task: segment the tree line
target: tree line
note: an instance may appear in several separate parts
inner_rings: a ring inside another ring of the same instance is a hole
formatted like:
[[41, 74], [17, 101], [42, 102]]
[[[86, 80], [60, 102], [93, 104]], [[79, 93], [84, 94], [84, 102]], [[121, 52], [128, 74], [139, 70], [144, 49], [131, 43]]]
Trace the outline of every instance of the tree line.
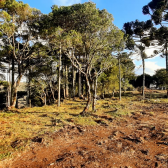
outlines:
[[[43, 104], [45, 105], [57, 102], [60, 107], [61, 96], [63, 98], [69, 97], [73, 98], [76, 96], [83, 98], [85, 94], [87, 98], [87, 103], [82, 113], [83, 114], [87, 111], [92, 101], [92, 109], [95, 110], [97, 91], [101, 92], [102, 97], [105, 92], [118, 90], [121, 99], [121, 87], [124, 89], [131, 87], [129, 81], [135, 77], [134, 71], [135, 65], [130, 57], [131, 53], [126, 52], [125, 49], [137, 52], [141, 55], [143, 66], [145, 71], [145, 66], [144, 59], [148, 58], [145, 52], [145, 47], [161, 41], [159, 33], [161, 33], [161, 29], [155, 29], [151, 20], [144, 22], [137, 21], [125, 23], [122, 31], [113, 24], [113, 16], [104, 9], [100, 10], [96, 8], [96, 4], [89, 2], [81, 4], [75, 4], [71, 6], [62, 6], [52, 5], [52, 11], [48, 14], [43, 14], [38, 10], [20, 1], [10, 0], [2, 0], [0, 3], [0, 16], [1, 20], [0, 29], [1, 42], [0, 59], [0, 68], [7, 73], [8, 85], [8, 107], [15, 107], [17, 99], [17, 90], [23, 77], [26, 77], [27, 81], [28, 104], [38, 105]], [[145, 85], [145, 74], [143, 80], [143, 88]], [[146, 15], [145, 9], [149, 8], [144, 6], [143, 11]]]
[[[151, 75], [145, 73], [145, 87], [147, 88], [160, 89], [164, 89], [162, 88], [166, 89], [167, 87], [168, 82], [168, 78], [167, 74], [166, 69], [162, 68], [163, 69], [159, 69], [155, 71], [154, 75], [151, 76]], [[143, 74], [141, 75], [136, 76], [136, 78], [133, 78], [135, 79], [129, 81], [134, 87], [135, 88], [144, 86], [143, 85]]]

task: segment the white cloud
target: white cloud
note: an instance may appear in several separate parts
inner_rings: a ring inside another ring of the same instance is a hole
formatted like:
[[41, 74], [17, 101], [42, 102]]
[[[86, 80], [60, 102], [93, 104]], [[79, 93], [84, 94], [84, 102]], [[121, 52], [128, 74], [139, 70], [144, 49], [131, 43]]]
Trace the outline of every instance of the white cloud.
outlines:
[[[155, 63], [157, 62], [147, 61], [149, 62], [145, 62], [145, 73], [151, 75], [151, 76], [154, 75], [155, 71], [155, 70], [163, 68], [164, 68], [166, 67], [159, 66]], [[137, 66], [137, 69], [135, 71], [136, 74], [140, 75], [144, 72], [143, 71], [142, 65], [139, 69]]]
[[151, 55], [154, 55], [154, 50], [160, 51], [162, 48], [162, 46], [149, 46], [151, 47], [146, 47], [145, 52], [149, 58]]
[[55, 5], [62, 6], [69, 6], [74, 4], [81, 3], [81, 0], [53, 0], [53, 2]]
[[146, 73], [152, 75], [155, 73], [155, 70], [160, 69], [165, 67], [158, 66], [156, 63], [157, 62], [152, 62], [148, 61], [150, 62], [146, 62]]
[[[147, 55], [148, 59], [145, 59], [145, 73], [150, 75], [154, 75], [155, 71], [155, 70], [163, 68], [165, 68], [164, 65], [164, 60], [160, 58], [160, 54], [159, 54], [155, 56], [154, 57], [154, 52], [152, 51], [156, 50], [160, 50], [160, 47], [152, 46], [154, 47], [146, 47], [145, 52]], [[134, 63], [136, 66], [135, 70], [135, 74], [140, 75], [143, 73], [142, 62], [142, 60], [140, 56], [140, 53], [135, 53], [137, 54], [133, 54], [131, 58], [132, 58]]]

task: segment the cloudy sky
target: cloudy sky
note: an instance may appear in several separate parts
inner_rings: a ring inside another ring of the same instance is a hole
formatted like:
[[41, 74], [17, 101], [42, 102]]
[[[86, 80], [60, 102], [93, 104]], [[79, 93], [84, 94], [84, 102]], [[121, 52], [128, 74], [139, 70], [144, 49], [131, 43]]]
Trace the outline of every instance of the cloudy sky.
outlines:
[[[121, 30], [125, 22], [133, 21], [137, 19], [140, 21], [145, 21], [149, 19], [151, 17], [142, 14], [142, 8], [143, 6], [148, 4], [151, 0], [92, 0], [92, 2], [96, 3], [98, 9], [105, 9], [114, 16], [114, 24], [120, 28]], [[71, 5], [77, 3], [81, 3], [88, 2], [88, 0], [21, 0], [25, 3], [27, 3], [32, 7], [39, 9], [43, 13], [47, 14], [52, 11], [51, 10], [51, 5], [66, 6]], [[165, 58], [155, 57], [154, 58], [146, 60], [146, 73], [152, 75], [153, 75], [156, 69], [165, 68]], [[134, 61], [137, 66], [137, 68], [135, 71], [137, 75], [142, 74], [142, 67], [140, 67], [141, 63], [141, 59], [139, 61], [135, 59]], [[150, 57], [151, 52], [148, 52]]]

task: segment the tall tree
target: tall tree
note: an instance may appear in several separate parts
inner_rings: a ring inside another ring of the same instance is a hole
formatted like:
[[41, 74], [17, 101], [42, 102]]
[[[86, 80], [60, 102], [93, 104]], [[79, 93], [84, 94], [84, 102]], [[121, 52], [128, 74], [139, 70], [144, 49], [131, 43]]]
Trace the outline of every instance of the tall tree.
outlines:
[[117, 57], [118, 61], [119, 77], [119, 100], [121, 100], [121, 86], [124, 90], [124, 91], [128, 88], [127, 85], [129, 85], [129, 81], [132, 77], [132, 74], [134, 77], [134, 73], [133, 71], [135, 67], [135, 66], [131, 58], [129, 57], [132, 55], [127, 53], [127, 52], [124, 52], [120, 53]]
[[[166, 60], [166, 65], [167, 77], [168, 75], [168, 53], [167, 49], [168, 37], [168, 29], [167, 25], [168, 19], [168, 1], [166, 0], [151, 0], [148, 4], [143, 7], [142, 10], [143, 14], [152, 16], [151, 17], [151, 20], [154, 21], [155, 25], [159, 25], [161, 26], [157, 31], [156, 27], [151, 34], [152, 39], [155, 39], [159, 41], [157, 45], [160, 45], [161, 47], [160, 52], [162, 52], [164, 56], [165, 54]], [[168, 87], [167, 89], [167, 99], [168, 97]], [[156, 53], [158, 53], [157, 51]]]
[[157, 87], [167, 87], [168, 82], [168, 78], [166, 73], [166, 69], [158, 69], [157, 71], [156, 69], [154, 76], [153, 74], [153, 79]]
[[114, 97], [115, 92], [119, 90], [119, 84], [118, 75], [119, 67], [118, 69], [117, 59], [114, 59], [113, 62], [113, 66], [108, 69], [102, 73], [98, 79], [98, 92], [99, 90], [103, 99], [106, 93], [108, 93], [109, 94], [111, 90], [112, 92], [112, 96]]
[[145, 84], [145, 59], [147, 59], [147, 56], [145, 52], [145, 48], [150, 46], [151, 40], [150, 42], [149, 33], [150, 31], [153, 26], [152, 22], [153, 21], [149, 20], [145, 22], [143, 21], [141, 22], [137, 20], [133, 22], [128, 22], [124, 24], [123, 29], [127, 37], [127, 48], [133, 50], [141, 56], [143, 68], [143, 86], [142, 93], [143, 99], [145, 98], [145, 94], [144, 90]]
[[135, 75], [134, 68], [135, 70], [135, 64], [134, 64], [132, 59], [130, 57], [131, 55], [127, 53], [122, 53], [121, 63], [122, 75], [122, 87], [124, 91], [130, 87], [129, 82], [130, 80], [134, 79]]
[[[7, 45], [8, 45], [10, 49], [12, 52], [11, 60], [12, 68], [12, 74], [11, 95], [11, 107], [15, 107], [17, 96], [17, 89], [20, 83], [21, 79], [25, 72], [28, 67], [26, 63], [25, 63], [27, 59], [30, 55], [30, 43], [33, 39], [33, 35], [34, 30], [33, 28], [31, 29], [32, 22], [35, 22], [35, 18], [40, 16], [40, 12], [37, 10], [29, 7], [29, 5], [24, 3], [20, 1], [18, 2], [14, 0], [10, 0], [6, 1], [0, 1], [1, 17], [2, 24], [0, 25], [0, 29], [2, 34], [3, 42]], [[15, 80], [15, 77], [15, 66], [17, 66], [17, 76]], [[37, 31], [36, 34], [37, 36]]]
[[[35, 54], [34, 56], [35, 58], [34, 59], [30, 59], [31, 71], [28, 75], [30, 80], [30, 88], [31, 92], [30, 97], [34, 98], [32, 99], [38, 99], [35, 97], [41, 97], [41, 100], [47, 104], [47, 103], [51, 104], [51, 103], [55, 102], [55, 93], [56, 89], [58, 92], [58, 88], [56, 84], [57, 80], [56, 77], [58, 76], [57, 67], [55, 64], [56, 61], [57, 63], [57, 59], [53, 53], [51, 52], [50, 51], [47, 46], [43, 46], [42, 44], [38, 43], [34, 45], [34, 50], [39, 50], [37, 53], [37, 57]], [[35, 65], [39, 65], [40, 63], [40, 66], [31, 66], [34, 64]], [[34, 63], [32, 63], [33, 60]]]
[[[83, 4], [78, 4], [67, 7], [61, 7], [53, 6], [52, 11], [53, 21], [52, 19], [53, 26], [60, 26], [67, 34], [66, 38], [67, 44], [64, 51], [63, 51], [68, 57], [71, 61], [74, 67], [80, 71], [84, 75], [86, 79], [88, 91], [88, 99], [87, 104], [83, 111], [83, 115], [87, 111], [91, 102], [91, 85], [100, 74], [111, 65], [107, 64], [111, 58], [111, 54], [116, 48], [120, 41], [123, 37], [123, 33], [112, 23], [113, 19], [112, 15], [105, 10], [101, 10], [97, 9], [95, 4], [91, 2], [88, 2]], [[101, 65], [96, 71], [95, 67], [100, 60], [102, 60]], [[82, 61], [78, 57], [83, 58]]]
[[[58, 27], [57, 28], [53, 28], [51, 32], [48, 33], [47, 31], [47, 37], [49, 44], [49, 46], [53, 49], [51, 50], [56, 50], [57, 52], [56, 54], [60, 55], [59, 56], [59, 60], [58, 65], [59, 69], [58, 76], [58, 103], [57, 101], [58, 106], [60, 106], [61, 94], [61, 76], [62, 60], [62, 53], [64, 52], [62, 52], [65, 46], [64, 47], [64, 42], [65, 40], [63, 35], [64, 31], [62, 28]], [[45, 36], [46, 35], [46, 31], [43, 35]]]
[[151, 16], [151, 18], [157, 26], [158, 24], [162, 25], [166, 22], [168, 21], [168, 1], [166, 0], [151, 0], [148, 4], [144, 6], [142, 10], [143, 14], [147, 15], [147, 14]]

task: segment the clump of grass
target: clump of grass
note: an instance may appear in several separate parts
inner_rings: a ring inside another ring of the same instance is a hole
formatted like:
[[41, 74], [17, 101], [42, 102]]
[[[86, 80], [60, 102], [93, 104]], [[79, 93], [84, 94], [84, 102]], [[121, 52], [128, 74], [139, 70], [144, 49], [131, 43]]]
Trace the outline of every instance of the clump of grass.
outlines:
[[84, 126], [88, 125], [91, 126], [98, 124], [92, 119], [94, 118], [90, 117], [85, 117], [78, 115], [80, 116], [74, 119], [74, 123], [77, 124]]
[[0, 160], [6, 159], [10, 157], [11, 156], [11, 152], [6, 152], [8, 153], [4, 153], [0, 154]]

